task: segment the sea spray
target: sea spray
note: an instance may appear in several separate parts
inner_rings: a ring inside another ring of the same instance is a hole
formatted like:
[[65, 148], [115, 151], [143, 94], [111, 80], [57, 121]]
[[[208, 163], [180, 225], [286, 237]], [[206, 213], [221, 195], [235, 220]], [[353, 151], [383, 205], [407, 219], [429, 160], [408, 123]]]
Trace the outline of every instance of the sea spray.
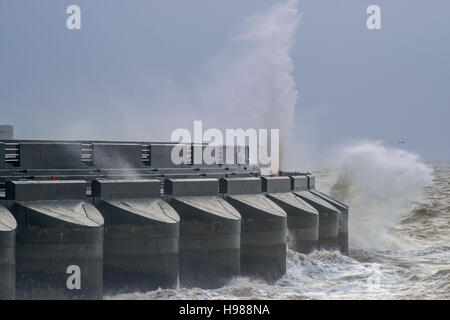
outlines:
[[[192, 129], [195, 120], [202, 120], [206, 129], [211, 128], [224, 129], [280, 129], [280, 147], [281, 169], [297, 169], [297, 145], [292, 143], [292, 137], [294, 114], [298, 93], [293, 75], [294, 65], [291, 55], [301, 18], [299, 11], [298, 0], [287, 0], [278, 2], [259, 13], [253, 14], [246, 18], [235, 28], [236, 32], [222, 42], [224, 46], [181, 79], [174, 78], [171, 74], [148, 72], [134, 83], [138, 93], [144, 91], [144, 96], [130, 97], [121, 92], [115, 92], [105, 97], [105, 103], [97, 103], [93, 116], [82, 121], [67, 121], [66, 130], [59, 136], [72, 139], [114, 139], [143, 141], [154, 140], [169, 140], [173, 131], [178, 128]], [[177, 57], [183, 59], [183, 51]]]
[[[293, 142], [294, 113], [298, 94], [293, 74], [294, 66], [291, 55], [301, 17], [298, 0], [286, 0], [275, 4], [262, 12], [251, 15], [244, 20], [238, 32], [231, 38], [223, 49], [205, 63], [203, 67], [192, 74], [191, 81], [180, 86], [173, 82], [158, 81], [153, 88], [149, 88], [153, 95], [148, 107], [144, 108], [134, 103], [117, 99], [113, 105], [124, 104], [119, 110], [126, 110], [120, 118], [121, 139], [144, 140], [151, 138], [169, 140], [173, 129], [181, 128], [191, 129], [195, 120], [202, 120], [205, 125], [205, 129], [213, 127], [221, 130], [239, 128], [280, 129], [279, 161], [281, 170], [298, 169], [298, 141]], [[83, 124], [81, 131], [88, 136], [99, 136]], [[101, 125], [92, 127], [101, 130], [102, 140], [106, 137]], [[78, 125], [67, 125], [73, 131], [77, 131]], [[279, 158], [275, 155], [271, 155], [272, 161]], [[114, 115], [108, 112], [110, 119]], [[279, 167], [275, 164], [270, 167]]]
[[195, 75], [195, 79], [189, 88], [177, 90], [177, 94], [180, 98], [180, 106], [174, 106], [178, 110], [186, 110], [182, 113], [184, 122], [182, 126], [192, 126], [193, 120], [202, 120], [205, 126], [223, 130], [229, 128], [280, 129], [280, 150], [281, 168], [285, 168], [288, 164], [288, 149], [291, 162], [295, 161], [294, 149], [290, 147], [293, 127], [294, 111], [297, 100], [297, 92], [293, 74], [294, 66], [291, 56], [291, 50], [295, 42], [295, 37], [300, 21], [300, 15], [298, 9], [298, 0], [289, 0], [274, 5], [266, 11], [248, 17], [243, 23], [240, 30], [223, 50], [205, 64], [204, 68]]
[[[403, 250], [352, 249], [350, 257], [343, 255], [338, 252], [318, 251], [305, 256], [291, 250], [287, 251], [287, 274], [275, 283], [267, 283], [261, 280], [242, 277], [233, 278], [225, 287], [209, 290], [195, 288], [163, 289], [142, 293], [137, 292], [104, 298], [109, 299], [282, 299], [450, 299], [449, 272], [450, 250], [449, 244], [450, 190], [448, 184], [450, 177], [450, 165], [434, 165], [433, 184], [429, 187], [425, 187], [423, 193], [425, 204], [437, 199], [440, 203], [436, 208], [434, 204], [431, 209], [439, 211], [432, 214], [426, 213], [426, 221], [414, 219], [398, 224], [395, 236], [399, 238], [411, 239], [410, 233], [425, 243]], [[319, 189], [325, 191], [336, 181], [334, 167], [316, 166], [313, 172], [322, 175]], [[351, 217], [358, 216], [358, 211], [351, 206]], [[419, 164], [424, 162], [417, 158]], [[356, 228], [351, 232], [359, 232]]]
[[350, 231], [350, 247], [382, 249], [389, 249], [403, 247], [407, 244], [393, 236], [392, 231], [401, 216], [410, 210], [413, 203], [420, 199], [422, 188], [432, 182], [432, 169], [417, 155], [400, 149], [387, 147], [380, 141], [374, 142], [364, 142], [348, 146], [341, 149], [336, 158], [338, 169], [337, 179], [330, 191], [332, 196], [350, 205], [351, 209], [349, 225]]

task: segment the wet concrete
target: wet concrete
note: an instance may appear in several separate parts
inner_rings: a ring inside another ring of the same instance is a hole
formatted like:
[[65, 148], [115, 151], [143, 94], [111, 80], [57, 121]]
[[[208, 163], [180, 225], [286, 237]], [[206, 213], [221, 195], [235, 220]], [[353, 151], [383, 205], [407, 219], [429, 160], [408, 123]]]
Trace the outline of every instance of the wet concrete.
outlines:
[[17, 225], [16, 221], [10, 212], [4, 207], [0, 205], [0, 300], [11, 300], [15, 298], [15, 261], [16, 231]]
[[220, 188], [226, 200], [241, 214], [242, 218], [241, 253], [241, 273], [244, 275], [260, 277], [268, 281], [273, 281], [283, 276], [286, 271], [286, 249], [287, 217], [285, 211], [261, 193], [262, 187], [260, 178], [222, 178], [220, 181]]
[[[9, 200], [10, 208], [18, 222], [16, 254], [16, 298], [21, 299], [102, 299], [103, 293], [103, 218], [94, 206], [85, 200], [86, 181], [21, 181], [19, 182], [8, 182], [6, 195]], [[68, 282], [71, 275], [70, 266], [77, 266], [80, 271], [79, 278], [80, 288], [69, 286]]]
[[93, 193], [96, 206], [105, 219], [104, 268], [104, 292], [109, 295], [137, 291], [143, 292], [160, 288], [173, 288], [177, 286], [179, 265], [179, 216], [171, 206], [160, 198], [160, 180], [149, 179], [145, 180], [93, 180]]
[[168, 201], [178, 213], [181, 219], [180, 234], [180, 271], [179, 276], [180, 286], [187, 287], [215, 288], [225, 285], [231, 277], [240, 274], [240, 253], [241, 217], [239, 213], [218, 194], [218, 179], [167, 179], [164, 186]]

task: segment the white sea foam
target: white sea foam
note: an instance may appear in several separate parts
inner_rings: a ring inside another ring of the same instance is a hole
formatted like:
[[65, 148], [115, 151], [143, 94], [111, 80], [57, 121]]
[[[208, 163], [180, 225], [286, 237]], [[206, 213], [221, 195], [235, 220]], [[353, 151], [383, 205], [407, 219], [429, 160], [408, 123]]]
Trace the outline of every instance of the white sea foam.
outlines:
[[374, 142], [363, 142], [345, 147], [340, 150], [335, 160], [338, 168], [337, 179], [330, 191], [331, 195], [340, 200], [349, 204], [351, 208], [349, 227], [350, 231], [350, 242], [353, 247], [379, 249], [384, 248], [388, 249], [401, 247], [407, 244], [405, 239], [401, 240], [393, 236], [392, 232], [401, 217], [411, 210], [412, 205], [420, 199], [422, 188], [432, 183], [432, 169], [417, 155], [400, 149], [387, 147], [380, 141]]
[[[424, 189], [423, 201], [420, 203], [419, 210], [410, 211], [407, 217], [399, 223], [396, 238], [401, 239], [409, 238], [417, 242], [409, 248], [384, 250], [378, 249], [351, 249], [349, 258], [337, 252], [319, 251], [306, 256], [289, 250], [287, 256], [287, 274], [274, 284], [269, 284], [263, 281], [241, 277], [234, 278], [224, 287], [212, 290], [196, 288], [162, 289], [140, 293], [128, 293], [106, 298], [111, 299], [437, 299], [449, 299], [450, 262], [449, 231], [450, 214], [448, 181], [450, 177], [450, 165], [435, 167], [433, 185]], [[326, 178], [334, 180], [334, 171], [322, 166], [320, 170], [325, 177], [318, 182], [332, 183]], [[351, 215], [357, 216], [358, 212], [351, 206]], [[349, 232], [359, 232], [356, 228]]]

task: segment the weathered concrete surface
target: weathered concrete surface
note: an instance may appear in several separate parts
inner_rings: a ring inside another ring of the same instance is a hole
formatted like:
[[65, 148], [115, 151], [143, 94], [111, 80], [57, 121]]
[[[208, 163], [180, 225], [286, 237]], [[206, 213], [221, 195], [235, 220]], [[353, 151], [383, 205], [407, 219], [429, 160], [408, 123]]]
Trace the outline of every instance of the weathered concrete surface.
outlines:
[[[180, 236], [180, 269], [179, 278], [181, 287], [190, 287], [215, 288], [225, 285], [231, 277], [240, 274], [240, 248], [241, 218], [239, 213], [218, 194], [218, 179], [166, 179], [165, 188], [169, 202], [181, 217]], [[200, 189], [205, 196], [199, 196]]]
[[104, 268], [104, 294], [113, 294], [139, 291], [143, 292], [160, 288], [173, 288], [177, 285], [179, 266], [179, 216], [171, 206], [159, 197], [160, 193], [160, 181], [152, 179], [146, 180], [94, 180], [92, 188], [96, 206], [105, 219]]
[[348, 222], [349, 216], [349, 207], [343, 203], [338, 201], [334, 199], [328, 195], [320, 191], [316, 190], [310, 190], [310, 192], [326, 201], [338, 209], [341, 213], [339, 217], [339, 243], [340, 251], [348, 256], [349, 246]]
[[20, 164], [22, 169], [79, 169], [83, 168], [82, 157], [81, 159], [82, 143], [41, 143], [35, 142], [27, 143], [25, 142], [20, 144]]
[[5, 144], [2, 142], [0, 142], [0, 169], [2, 169], [6, 168], [5, 155]]
[[82, 180], [67, 180], [65, 181], [11, 181], [6, 184], [6, 197], [8, 200], [23, 201], [58, 200], [81, 199], [86, 199], [86, 182]]
[[259, 192], [262, 187], [260, 178], [222, 178], [220, 183], [221, 191], [225, 193], [225, 199], [241, 214], [242, 218], [241, 253], [241, 274], [260, 277], [270, 281], [278, 279], [286, 273], [286, 250], [287, 216], [283, 209]]
[[0, 206], [0, 300], [10, 300], [15, 298], [15, 244], [16, 238], [15, 236], [17, 225], [16, 221], [10, 212], [4, 207]]
[[294, 191], [305, 191], [309, 189], [309, 183], [308, 176], [302, 175], [300, 176], [290, 176], [291, 182], [291, 190]]
[[289, 177], [285, 176], [279, 176], [275, 177], [261, 177], [262, 187], [262, 192], [271, 193], [286, 193], [291, 191], [291, 180]]
[[307, 254], [313, 252], [318, 248], [319, 230], [319, 212], [313, 207], [303, 200], [292, 193], [276, 193], [272, 194], [267, 194], [268, 198], [281, 207], [287, 213], [287, 224], [289, 232], [288, 237], [288, 245], [295, 251]]
[[[180, 168], [189, 166], [183, 163], [178, 165], [173, 162], [171, 158], [172, 150], [178, 144], [174, 143], [165, 143], [163, 144], [151, 144], [151, 167], [156, 168], [174, 168], [178, 167]], [[180, 150], [180, 156], [187, 159], [187, 155], [186, 153], [191, 151], [191, 146], [187, 146]]]
[[159, 197], [161, 192], [161, 182], [156, 179], [134, 179], [130, 180], [98, 179], [92, 180], [92, 196], [96, 198], [101, 198], [102, 200], [109, 199], [126, 199], [149, 198]]
[[313, 207], [319, 212], [319, 247], [326, 249], [339, 249], [339, 237], [338, 230], [340, 211], [330, 204], [321, 198], [315, 195], [309, 191], [297, 191], [293, 193]]
[[174, 197], [191, 196], [218, 196], [218, 183], [217, 179], [213, 178], [203, 179], [193, 179], [166, 179], [164, 183], [164, 192], [166, 195], [170, 195]]
[[281, 177], [262, 177], [263, 192], [267, 192], [267, 197], [283, 209], [287, 215], [287, 224], [289, 232], [288, 237], [288, 246], [295, 251], [307, 254], [317, 249], [318, 245], [319, 215], [318, 211], [303, 200], [291, 193], [291, 186], [300, 181], [289, 179], [291, 177], [283, 176]]
[[310, 175], [306, 176], [308, 177], [308, 189], [311, 190], [315, 189], [315, 176]]
[[224, 178], [220, 179], [219, 186], [220, 193], [223, 193], [228, 195], [245, 194], [260, 194], [262, 191], [262, 184], [260, 178], [248, 177], [241, 177], [239, 178]]
[[[16, 297], [20, 299], [102, 299], [103, 257], [103, 218], [94, 206], [83, 199], [72, 199], [77, 195], [82, 195], [85, 190], [85, 181], [74, 181], [72, 186], [67, 186], [71, 182], [60, 183], [53, 181], [45, 181], [25, 186], [26, 182], [7, 182], [7, 198], [14, 201], [10, 207], [18, 223], [17, 233], [16, 260]], [[71, 274], [67, 274], [68, 266], [79, 266], [81, 273], [81, 289], [68, 289], [67, 282]], [[66, 195], [69, 200], [64, 199], [63, 190], [69, 190], [74, 192]], [[42, 195], [41, 201], [23, 199], [34, 199], [37, 195]], [[47, 198], [41, 187], [49, 192]]]
[[93, 166], [101, 169], [124, 168], [139, 168], [143, 166], [142, 159], [142, 145], [135, 143], [92, 143], [93, 161]]

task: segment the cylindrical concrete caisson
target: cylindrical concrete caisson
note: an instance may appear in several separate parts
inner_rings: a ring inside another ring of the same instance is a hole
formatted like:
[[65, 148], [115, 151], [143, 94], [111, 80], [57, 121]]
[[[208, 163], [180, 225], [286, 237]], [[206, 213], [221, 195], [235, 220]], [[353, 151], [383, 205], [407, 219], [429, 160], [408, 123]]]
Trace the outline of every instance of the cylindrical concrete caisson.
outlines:
[[15, 181], [6, 183], [6, 197], [11, 201], [11, 210], [16, 218], [18, 224], [16, 254], [16, 297], [20, 299], [102, 299], [103, 257], [103, 218], [94, 206], [86, 201], [86, 181]]
[[105, 220], [104, 267], [104, 293], [108, 295], [139, 291], [144, 292], [159, 288], [173, 288], [177, 286], [179, 266], [179, 216], [171, 206], [160, 198], [161, 181], [154, 179], [140, 180], [93, 180], [92, 185], [92, 191], [96, 207], [101, 213]]
[[332, 250], [339, 249], [339, 228], [338, 230], [339, 223], [340, 211], [330, 204], [312, 193], [308, 189], [308, 176], [293, 176], [293, 188], [294, 194], [309, 204], [319, 212], [319, 248]]
[[339, 222], [339, 245], [340, 251], [344, 254], [348, 255], [349, 249], [349, 238], [348, 229], [349, 211], [349, 207], [341, 202], [336, 200], [332, 198], [326, 194], [317, 190], [311, 189], [310, 192], [321, 198], [329, 203], [335, 207], [340, 211]]
[[319, 214], [317, 210], [291, 192], [291, 179], [286, 176], [282, 177], [262, 177], [262, 184], [263, 192], [267, 192], [267, 197], [283, 209], [287, 215], [288, 237], [288, 247], [295, 251], [306, 254], [310, 253], [318, 248]]
[[241, 253], [241, 274], [260, 277], [266, 280], [271, 281], [278, 279], [284, 275], [286, 271], [286, 245], [287, 223], [286, 213], [276, 204], [261, 193], [262, 188], [260, 178], [222, 178], [220, 181], [220, 192], [224, 194], [227, 201], [241, 214], [242, 218]]
[[0, 300], [11, 300], [15, 298], [15, 257], [16, 229], [17, 225], [16, 221], [10, 212], [4, 207], [0, 206]]
[[180, 231], [180, 266], [179, 279], [181, 287], [189, 287], [216, 288], [224, 285], [231, 277], [240, 274], [240, 248], [241, 218], [238, 212], [222, 198], [218, 196], [218, 179], [166, 179], [164, 185], [165, 193], [168, 197], [169, 202], [179, 214], [181, 220]]

